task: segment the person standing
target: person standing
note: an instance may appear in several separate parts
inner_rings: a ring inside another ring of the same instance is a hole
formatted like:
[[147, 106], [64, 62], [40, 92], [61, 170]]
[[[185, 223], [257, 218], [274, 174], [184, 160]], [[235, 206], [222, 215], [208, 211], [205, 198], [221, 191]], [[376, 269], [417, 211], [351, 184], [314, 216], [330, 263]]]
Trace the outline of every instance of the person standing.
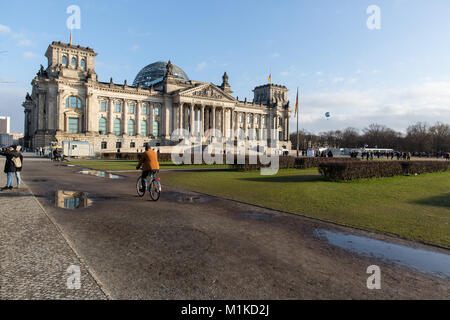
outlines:
[[15, 150], [16, 150], [19, 156], [20, 162], [20, 167], [16, 167], [16, 168], [15, 174], [17, 183], [17, 187], [19, 190], [22, 181], [21, 177], [21, 173], [23, 166], [23, 155], [21, 151], [21, 147], [19, 146], [17, 146]]
[[0, 155], [5, 156], [6, 158], [4, 169], [5, 174], [6, 172], [7, 178], [7, 183], [5, 187], [1, 188], [1, 190], [0, 191], [9, 190], [13, 188], [13, 173], [16, 172], [16, 166], [21, 166], [20, 162], [19, 164], [20, 159], [19, 155], [15, 149], [15, 148], [14, 144], [8, 148], [8, 150], [0, 152]]

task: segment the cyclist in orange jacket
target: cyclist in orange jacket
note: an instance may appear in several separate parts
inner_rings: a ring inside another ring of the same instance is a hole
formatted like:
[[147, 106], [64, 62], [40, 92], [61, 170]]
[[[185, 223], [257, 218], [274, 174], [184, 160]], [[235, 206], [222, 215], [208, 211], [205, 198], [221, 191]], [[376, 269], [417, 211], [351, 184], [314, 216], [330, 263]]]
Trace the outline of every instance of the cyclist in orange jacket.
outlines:
[[159, 165], [156, 152], [150, 148], [148, 144], [146, 144], [145, 147], [145, 152], [142, 153], [138, 164], [135, 169], [138, 169], [142, 167], [141, 183], [143, 190], [141, 190], [141, 191], [145, 190], [146, 184], [146, 179], [149, 174], [156, 175], [160, 168]]

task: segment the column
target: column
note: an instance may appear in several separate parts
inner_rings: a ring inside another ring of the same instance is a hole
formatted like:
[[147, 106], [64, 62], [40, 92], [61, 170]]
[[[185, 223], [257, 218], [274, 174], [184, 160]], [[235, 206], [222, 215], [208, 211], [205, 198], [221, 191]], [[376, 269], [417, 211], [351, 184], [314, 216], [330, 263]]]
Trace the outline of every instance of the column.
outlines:
[[135, 110], [136, 114], [135, 119], [136, 127], [135, 125], [136, 131], [136, 135], [139, 136], [140, 136], [140, 113], [141, 103], [142, 102], [138, 101], [135, 106], [136, 109]]
[[[212, 127], [213, 131], [215, 130], [216, 126], [216, 107], [214, 106], [212, 106]], [[213, 136], [215, 136], [215, 133], [213, 133]]]
[[289, 117], [288, 115], [285, 119], [285, 133], [286, 131], [285, 137], [286, 135], [285, 140], [287, 141], [291, 140], [289, 138]]
[[122, 108], [121, 112], [122, 116], [122, 122], [121, 120], [122, 126], [122, 130], [121, 130], [122, 135], [125, 134], [126, 134], [126, 112], [127, 104], [125, 99], [123, 99], [122, 102]]
[[226, 121], [225, 117], [226, 119], [225, 107], [222, 107], [222, 136], [225, 137], [226, 135]]
[[205, 128], [205, 107], [202, 103], [201, 108], [201, 118], [200, 135], [203, 139], [204, 136]]
[[183, 104], [181, 101], [179, 104], [179, 128], [182, 129], [183, 127]]
[[64, 131], [64, 115], [63, 117], [64, 111], [64, 107], [62, 99], [63, 90], [58, 90], [57, 97], [57, 108], [56, 123], [56, 127], [55, 127], [57, 131]]
[[108, 98], [108, 107], [107, 111], [108, 121], [107, 132], [108, 134], [112, 134], [113, 132], [113, 106], [113, 100], [110, 98]]
[[92, 132], [93, 130], [93, 126], [91, 117], [95, 116], [94, 115], [94, 108], [93, 95], [92, 93], [88, 93], [87, 96], [87, 105], [85, 109], [85, 115], [84, 113], [85, 123], [85, 131], [88, 132]]
[[148, 113], [148, 127], [149, 125], [148, 131], [148, 135], [153, 135], [153, 124], [154, 112], [153, 103], [150, 103], [149, 101], [148, 108], [149, 108]]
[[194, 105], [195, 104], [191, 103], [190, 110], [190, 127], [189, 132], [190, 130], [190, 136], [192, 137], [194, 134]]

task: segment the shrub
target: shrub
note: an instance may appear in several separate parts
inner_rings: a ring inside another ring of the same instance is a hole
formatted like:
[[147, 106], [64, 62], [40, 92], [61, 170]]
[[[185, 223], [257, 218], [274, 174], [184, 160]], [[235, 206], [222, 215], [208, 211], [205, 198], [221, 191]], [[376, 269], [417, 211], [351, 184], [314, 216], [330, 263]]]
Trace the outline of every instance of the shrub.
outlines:
[[[318, 167], [319, 163], [349, 162], [359, 162], [359, 159], [347, 158], [333, 158], [311, 157], [301, 157], [297, 158], [292, 156], [279, 156], [279, 169], [290, 169], [294, 168], [298, 169], [302, 169]], [[270, 165], [264, 165], [260, 163], [259, 158], [257, 164], [249, 164], [249, 159], [247, 155], [245, 164], [236, 164], [232, 166], [234, 169], [247, 171], [254, 170], [258, 170], [263, 167], [267, 167]]]
[[371, 178], [390, 177], [398, 175], [403, 175], [427, 173], [437, 172], [450, 170], [450, 163], [441, 161], [384, 161], [366, 162], [361, 161], [357, 162], [345, 162], [325, 163], [319, 164], [319, 172], [327, 179], [333, 181], [346, 181], [365, 178]]

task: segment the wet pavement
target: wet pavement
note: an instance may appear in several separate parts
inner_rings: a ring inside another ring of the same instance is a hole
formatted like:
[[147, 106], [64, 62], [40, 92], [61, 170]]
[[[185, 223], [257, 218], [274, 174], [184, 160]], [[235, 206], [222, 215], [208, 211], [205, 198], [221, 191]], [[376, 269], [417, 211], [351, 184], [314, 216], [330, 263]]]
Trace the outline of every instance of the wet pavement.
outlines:
[[334, 245], [356, 253], [373, 257], [386, 261], [391, 262], [426, 273], [446, 279], [450, 281], [450, 254], [442, 253], [424, 249], [410, 247], [370, 238], [358, 235], [354, 235], [326, 230], [321, 229], [316, 231], [318, 236], [326, 239], [329, 243]]
[[111, 179], [118, 179], [122, 178], [121, 176], [107, 172], [103, 171], [91, 170], [81, 170], [83, 171], [79, 171], [78, 173], [86, 175], [90, 175], [104, 178]]
[[[418, 299], [450, 299], [450, 281], [431, 273], [425, 273], [378, 256], [342, 248], [317, 235], [316, 230], [325, 230], [357, 236], [367, 237], [401, 246], [412, 247], [447, 255], [450, 251], [389, 237], [342, 227], [310, 219], [196, 193], [164, 185], [164, 176], [175, 172], [161, 172], [162, 193], [159, 201], [153, 203], [148, 196], [141, 198], [136, 195], [135, 186], [138, 172], [122, 173], [123, 179], [108, 179], [88, 174], [79, 174], [80, 167], [58, 166], [48, 162], [28, 164], [23, 176], [47, 214], [61, 231], [95, 276], [97, 281], [113, 298], [120, 299]], [[69, 209], [57, 207], [50, 194], [58, 190], [67, 190], [86, 193], [91, 205], [76, 211], [76, 214], [67, 214]], [[367, 267], [374, 264], [380, 266], [382, 277], [382, 290], [370, 290], [366, 287]]]

